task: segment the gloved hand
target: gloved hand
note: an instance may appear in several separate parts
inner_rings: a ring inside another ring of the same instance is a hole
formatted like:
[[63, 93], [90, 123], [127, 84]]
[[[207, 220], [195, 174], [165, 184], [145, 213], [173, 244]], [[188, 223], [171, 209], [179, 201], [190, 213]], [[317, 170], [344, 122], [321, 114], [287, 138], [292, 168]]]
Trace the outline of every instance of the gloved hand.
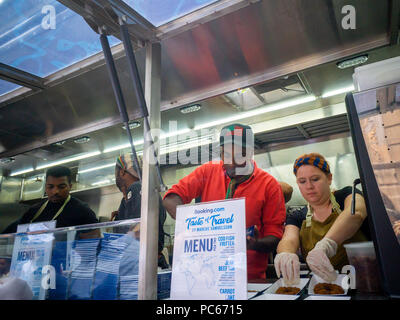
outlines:
[[286, 286], [295, 285], [300, 284], [300, 263], [297, 254], [284, 252], [276, 255], [274, 261], [275, 270], [278, 277], [278, 279], [282, 273], [283, 280]]
[[324, 280], [328, 282], [332, 282], [336, 280], [337, 274], [330, 262], [329, 258], [333, 257], [336, 253], [337, 249], [337, 243], [333, 240], [328, 238], [324, 238], [316, 244], [314, 248], [308, 254], [306, 260], [307, 263], [312, 272]]

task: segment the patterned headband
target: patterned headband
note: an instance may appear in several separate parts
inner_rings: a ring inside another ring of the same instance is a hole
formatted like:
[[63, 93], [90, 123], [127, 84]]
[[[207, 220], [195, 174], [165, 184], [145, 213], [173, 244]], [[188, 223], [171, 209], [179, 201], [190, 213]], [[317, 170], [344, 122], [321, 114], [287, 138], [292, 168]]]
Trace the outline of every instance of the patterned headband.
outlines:
[[328, 162], [317, 156], [304, 156], [306, 157], [301, 157], [295, 160], [293, 171], [295, 175], [300, 166], [305, 165], [312, 165], [318, 168], [324, 172], [328, 174], [330, 173], [330, 168]]

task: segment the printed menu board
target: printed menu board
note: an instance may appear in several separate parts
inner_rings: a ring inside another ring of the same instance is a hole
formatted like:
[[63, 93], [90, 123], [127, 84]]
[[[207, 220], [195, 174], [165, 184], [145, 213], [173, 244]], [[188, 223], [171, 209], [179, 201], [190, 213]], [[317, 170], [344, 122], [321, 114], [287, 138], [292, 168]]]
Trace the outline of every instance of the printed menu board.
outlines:
[[[53, 241], [54, 238], [53, 233], [40, 233], [40, 231], [55, 229], [55, 221], [49, 221], [45, 222], [19, 225], [17, 231], [17, 232], [21, 234], [16, 236], [14, 244], [10, 274], [14, 277], [26, 281], [32, 291], [34, 300], [45, 300], [46, 290], [42, 284], [42, 271], [43, 267], [50, 265]], [[32, 232], [37, 230], [40, 234], [22, 234], [23, 232]]]
[[198, 300], [202, 299], [213, 300], [247, 300], [247, 275], [246, 252], [245, 203], [245, 198], [227, 200], [180, 206], [177, 206], [171, 289], [171, 299]]

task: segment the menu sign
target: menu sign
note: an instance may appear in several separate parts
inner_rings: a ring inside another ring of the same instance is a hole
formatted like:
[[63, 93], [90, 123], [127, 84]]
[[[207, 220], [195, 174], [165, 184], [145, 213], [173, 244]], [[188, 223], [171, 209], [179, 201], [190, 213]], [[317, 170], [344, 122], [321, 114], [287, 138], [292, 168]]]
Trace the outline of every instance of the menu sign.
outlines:
[[50, 221], [46, 222], [42, 222], [29, 224], [19, 225], [17, 231], [18, 233], [39, 231], [38, 234], [23, 234], [15, 236], [12, 259], [10, 270], [10, 274], [15, 277], [26, 281], [32, 290], [34, 300], [44, 300], [46, 292], [42, 285], [42, 269], [46, 266], [50, 265], [53, 241], [54, 237], [52, 233], [40, 233], [42, 231], [56, 228], [55, 227], [55, 221]]
[[171, 299], [179, 299], [198, 300], [202, 299], [229, 300], [247, 300], [247, 275], [246, 252], [245, 205], [245, 199], [241, 198], [190, 205], [177, 206], [173, 260], [171, 292]]

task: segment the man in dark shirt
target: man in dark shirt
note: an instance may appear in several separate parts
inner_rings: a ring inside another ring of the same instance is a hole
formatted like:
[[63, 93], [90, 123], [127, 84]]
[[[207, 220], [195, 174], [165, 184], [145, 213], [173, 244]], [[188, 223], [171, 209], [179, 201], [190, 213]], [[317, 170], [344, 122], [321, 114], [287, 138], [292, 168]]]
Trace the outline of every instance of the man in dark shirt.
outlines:
[[[137, 173], [133, 166], [132, 154], [126, 154], [117, 158], [115, 170], [116, 184], [119, 189], [123, 194], [118, 211], [112, 212], [112, 220], [120, 220], [140, 218], [141, 214], [141, 184]], [[158, 248], [159, 258], [158, 265], [162, 268], [168, 268], [165, 258], [161, 252], [164, 246], [164, 237], [165, 235], [163, 227], [166, 217], [166, 212], [162, 202], [161, 197], [159, 197], [159, 235]], [[116, 232], [126, 233], [128, 228], [118, 227]]]
[[[45, 189], [49, 199], [32, 206], [21, 218], [6, 228], [2, 233], [15, 233], [17, 229], [17, 225], [22, 224], [55, 220], [57, 228], [81, 225], [97, 223], [98, 221], [94, 212], [89, 208], [87, 204], [70, 195], [70, 191], [72, 186], [71, 181], [71, 172], [69, 168], [62, 166], [56, 166], [49, 169], [46, 174], [46, 182]], [[92, 232], [86, 232], [82, 234], [89, 236]]]

